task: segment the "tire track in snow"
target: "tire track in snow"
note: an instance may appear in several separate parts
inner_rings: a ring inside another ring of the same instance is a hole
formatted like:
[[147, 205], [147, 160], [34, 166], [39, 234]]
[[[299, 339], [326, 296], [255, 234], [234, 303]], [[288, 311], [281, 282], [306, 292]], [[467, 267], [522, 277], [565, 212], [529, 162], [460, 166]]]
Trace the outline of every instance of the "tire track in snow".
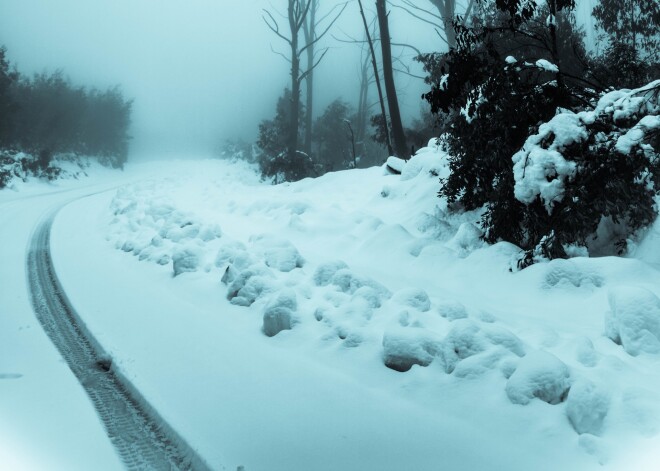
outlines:
[[45, 215], [36, 228], [29, 242], [27, 258], [27, 271], [30, 296], [37, 318], [89, 396], [111, 440], [123, 462], [129, 470], [211, 470], [204, 461], [157, 413], [123, 375], [112, 367], [111, 361], [72, 308], [55, 273], [50, 251], [50, 233], [53, 220], [61, 205]]

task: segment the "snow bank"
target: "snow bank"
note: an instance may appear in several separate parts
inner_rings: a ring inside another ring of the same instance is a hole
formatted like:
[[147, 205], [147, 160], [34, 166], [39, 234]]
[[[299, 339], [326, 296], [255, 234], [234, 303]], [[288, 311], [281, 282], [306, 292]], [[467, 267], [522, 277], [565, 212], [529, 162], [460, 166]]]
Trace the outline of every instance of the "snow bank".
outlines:
[[634, 356], [644, 353], [660, 354], [660, 299], [653, 293], [643, 288], [631, 286], [627, 287], [618, 287], [611, 290], [608, 297], [610, 308], [605, 318], [605, 334], [616, 343], [621, 345], [627, 353]]
[[[620, 384], [639, 382], [650, 391], [656, 382], [649, 356], [632, 357], [602, 336], [603, 317], [608, 301], [603, 285], [614, 291], [624, 282], [660, 282], [653, 270], [643, 271], [640, 263], [618, 258], [557, 260], [513, 274], [507, 269], [518, 248], [504, 242], [489, 246], [480, 239], [479, 212], [456, 215], [447, 211], [446, 201], [436, 198], [439, 177], [447, 176], [446, 156], [434, 143], [406, 162], [400, 162], [400, 175], [379, 168], [338, 172], [286, 185], [266, 185], [235, 175], [229, 166], [191, 178], [154, 179], [124, 187], [116, 192], [106, 223], [107, 238], [125, 260], [151, 262], [150, 269], [202, 305], [206, 311], [232, 324], [257, 352], [290, 351], [292, 356], [318, 363], [402, 403], [408, 400], [425, 409], [447, 413], [460, 410], [461, 419], [481, 427], [484, 416], [488, 427], [514, 441], [527, 434], [535, 445], [544, 448], [549, 422], [560, 448], [586, 454], [575, 437], [599, 434], [606, 440], [623, 433], [621, 424], [630, 424], [648, 397], [622, 394]], [[615, 296], [608, 327], [626, 348], [637, 347], [654, 325], [651, 318], [631, 334], [628, 305]], [[224, 332], [208, 331], [210, 345], [223, 338]], [[552, 404], [567, 402], [563, 407], [547, 407], [542, 401]], [[521, 409], [511, 404], [537, 404]]]

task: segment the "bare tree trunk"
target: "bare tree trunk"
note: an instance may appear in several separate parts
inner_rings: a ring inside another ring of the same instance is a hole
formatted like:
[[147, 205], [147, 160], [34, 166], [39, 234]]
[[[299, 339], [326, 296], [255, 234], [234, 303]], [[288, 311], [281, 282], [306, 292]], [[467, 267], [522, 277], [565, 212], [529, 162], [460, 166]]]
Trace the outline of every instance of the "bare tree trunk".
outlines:
[[[450, 50], [456, 46], [456, 36], [453, 28], [452, 23], [456, 15], [456, 0], [430, 0], [436, 8], [442, 20], [442, 25], [448, 46]], [[471, 2], [468, 8], [471, 8]]]
[[351, 141], [352, 145], [352, 152], [353, 168], [357, 168], [356, 150], [355, 141], [355, 136], [350, 120], [346, 119], [345, 122], [347, 124], [350, 134]]
[[294, 11], [296, 0], [289, 0], [288, 12], [288, 16], [291, 33], [290, 45], [291, 47], [291, 89], [292, 93], [291, 100], [289, 134], [287, 139], [288, 155], [289, 159], [294, 159], [297, 151], [298, 143], [299, 114], [300, 106], [300, 57], [298, 53], [298, 37], [299, 29], [296, 23], [296, 16]]
[[381, 86], [373, 43], [364, 11], [361, 0], [358, 0], [360, 11], [362, 17], [366, 35], [370, 50], [375, 79], [377, 87], [384, 126], [384, 131], [389, 154], [392, 155], [393, 151], [392, 144], [390, 139], [388, 121], [386, 112], [384, 99]]
[[360, 73], [360, 90], [358, 102], [356, 140], [361, 143], [365, 138], [367, 126], [368, 107], [369, 75], [369, 55], [367, 54], [362, 61]]
[[307, 57], [307, 67], [309, 71], [305, 79], [306, 85], [306, 105], [304, 150], [307, 155], [311, 157], [312, 149], [312, 136], [313, 114], [313, 95], [314, 72], [313, 68], [315, 48], [314, 46], [316, 23], [316, 12], [319, 0], [307, 0], [311, 2], [309, 13], [309, 19], [304, 24], [304, 31], [306, 44], [308, 45], [306, 53]]
[[392, 128], [392, 136], [394, 143], [394, 151], [397, 156], [403, 158], [408, 158], [408, 150], [400, 113], [394, 80], [388, 18], [386, 7], [386, 0], [376, 0], [377, 11], [379, 26], [383, 65], [383, 73]]

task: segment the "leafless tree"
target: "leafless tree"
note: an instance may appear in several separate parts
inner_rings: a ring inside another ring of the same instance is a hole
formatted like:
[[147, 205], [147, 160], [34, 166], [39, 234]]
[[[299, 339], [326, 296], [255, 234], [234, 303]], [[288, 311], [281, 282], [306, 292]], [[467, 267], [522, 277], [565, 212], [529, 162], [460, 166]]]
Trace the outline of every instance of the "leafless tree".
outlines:
[[380, 34], [380, 38], [382, 58], [382, 69], [391, 121], [393, 145], [395, 154], [402, 158], [408, 158], [408, 150], [400, 112], [394, 79], [391, 46], [391, 40], [389, 30], [389, 24], [386, 0], [376, 0], [376, 5]]
[[424, 0], [424, 3], [430, 2], [436, 9], [437, 13], [430, 10], [419, 5], [419, 0], [400, 0], [400, 3], [392, 6], [402, 9], [412, 16], [435, 27], [438, 32], [440, 37], [446, 44], [449, 49], [456, 47], [456, 38], [454, 29], [452, 25], [460, 11], [464, 23], [468, 20], [474, 5], [474, 0], [469, 0], [463, 9], [455, 0]]
[[[288, 45], [290, 51], [288, 55], [275, 51], [291, 64], [291, 90], [292, 94], [290, 114], [291, 123], [288, 130], [287, 143], [288, 156], [293, 159], [298, 149], [298, 132], [300, 120], [300, 95], [301, 85], [321, 62], [328, 50], [324, 49], [317, 56], [314, 52], [315, 45], [325, 36], [344, 10], [346, 3], [339, 13], [326, 26], [320, 34], [316, 34], [317, 21], [308, 19], [313, 7], [315, 16], [319, 0], [287, 0], [288, 35], [280, 30], [279, 22], [269, 10], [263, 9], [263, 19], [268, 28]], [[301, 31], [305, 34], [305, 26], [307, 22], [309, 35], [301, 45], [300, 37]], [[303, 54], [307, 54], [307, 63], [305, 69], [301, 68], [301, 58]], [[311, 54], [307, 51], [311, 50]]]
[[384, 128], [384, 132], [389, 155], [393, 155], [393, 149], [389, 133], [389, 128], [384, 98], [380, 81], [376, 56], [372, 37], [361, 0], [358, 0], [361, 15], [370, 52], [370, 55], [374, 73], [374, 77], [377, 88], [381, 110], [381, 112]]

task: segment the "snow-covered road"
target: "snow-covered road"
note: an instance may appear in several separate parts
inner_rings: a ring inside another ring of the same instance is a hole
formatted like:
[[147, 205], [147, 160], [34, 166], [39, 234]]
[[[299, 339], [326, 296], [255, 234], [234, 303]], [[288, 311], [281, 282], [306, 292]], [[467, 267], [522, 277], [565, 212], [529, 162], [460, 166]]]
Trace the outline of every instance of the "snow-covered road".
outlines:
[[62, 289], [53, 266], [50, 251], [50, 234], [52, 223], [60, 207], [56, 208], [45, 215], [37, 227], [31, 239], [27, 259], [29, 288], [34, 309], [41, 324], [91, 399], [105, 427], [109, 437], [127, 468], [138, 470], [147, 469], [162, 470], [186, 469], [203, 470], [208, 469], [206, 465], [187, 444], [157, 414], [135, 388], [112, 368], [111, 360], [89, 332], [77, 313], [72, 309], [65, 293]]
[[117, 470], [123, 467], [87, 395], [38, 322], [32, 307], [28, 290], [26, 267], [26, 251], [33, 229], [44, 213], [77, 196], [87, 193], [88, 189], [61, 190], [56, 189], [40, 195], [32, 195], [0, 203], [0, 344], [2, 353], [0, 357], [0, 468], [20, 471], [97, 469], [102, 470]]

